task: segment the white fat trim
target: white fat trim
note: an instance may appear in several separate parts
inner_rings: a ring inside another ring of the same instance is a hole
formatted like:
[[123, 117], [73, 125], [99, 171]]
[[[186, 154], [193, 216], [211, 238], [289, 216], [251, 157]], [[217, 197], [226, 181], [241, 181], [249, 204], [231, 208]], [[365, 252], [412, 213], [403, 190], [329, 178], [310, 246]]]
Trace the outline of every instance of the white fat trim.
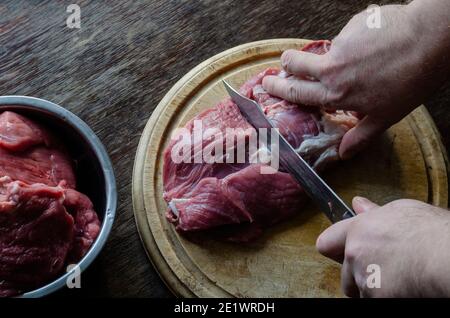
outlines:
[[19, 192], [20, 188], [20, 187], [17, 181], [15, 182], [13, 182], [11, 187], [10, 192], [12, 195], [16, 195]]
[[324, 151], [316, 161], [314, 164], [313, 168], [316, 170], [320, 170], [320, 166], [325, 163], [327, 162], [336, 160], [339, 157], [337, 149], [335, 146], [332, 146]]
[[176, 206], [177, 203], [180, 203], [188, 201], [188, 199], [187, 199], [181, 198], [183, 199], [172, 199], [169, 203], [169, 207], [172, 211], [176, 217], [179, 217], [179, 212]]
[[[347, 128], [338, 120], [333, 120], [328, 116], [323, 116], [320, 121], [320, 123], [323, 128], [323, 132], [326, 134], [339, 134], [343, 136], [347, 130]], [[336, 119], [341, 119], [339, 118], [343, 116], [336, 116]]]
[[254, 86], [253, 90], [253, 94], [255, 95], [260, 94], [265, 94], [267, 93], [264, 89], [262, 85], [258, 85]]
[[315, 153], [329, 147], [338, 144], [347, 130], [342, 125], [338, 123], [328, 119], [325, 115], [319, 122], [319, 123], [323, 129], [317, 136], [305, 135], [303, 136], [304, 140], [301, 144], [296, 150], [300, 155], [306, 155], [310, 153]]
[[4, 177], [0, 177], [0, 184], [5, 184], [10, 182], [13, 180], [8, 176], [2, 176]]
[[343, 135], [340, 134], [328, 135], [322, 132], [318, 135], [304, 140], [301, 144], [296, 150], [300, 155], [306, 155], [314, 153], [330, 147], [337, 144], [341, 139]]
[[278, 75], [278, 77], [282, 78], [286, 78], [290, 76], [289, 75], [285, 70], [282, 70]]

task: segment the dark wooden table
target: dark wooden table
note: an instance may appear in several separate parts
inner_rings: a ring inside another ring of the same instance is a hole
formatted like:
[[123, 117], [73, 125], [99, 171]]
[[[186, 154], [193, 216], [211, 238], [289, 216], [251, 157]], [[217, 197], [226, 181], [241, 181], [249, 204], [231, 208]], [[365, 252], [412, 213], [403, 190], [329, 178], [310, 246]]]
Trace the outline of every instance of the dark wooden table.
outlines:
[[[8, 0], [0, 3], [0, 95], [20, 94], [44, 98], [62, 105], [85, 120], [105, 144], [113, 161], [119, 190], [119, 203], [115, 225], [106, 246], [94, 264], [83, 274], [81, 290], [62, 290], [54, 296], [98, 296], [167, 297], [172, 296], [148, 260], [136, 231], [131, 199], [131, 182], [134, 157], [141, 133], [154, 108], [173, 84], [192, 68], [204, 60], [224, 50], [247, 42], [271, 38], [294, 37], [317, 39], [334, 37], [352, 16], [374, 1], [368, 0], [283, 0], [279, 1], [267, 0], [210, 0], [86, 1], [30, 1]], [[450, 89], [448, 84], [427, 103], [441, 133], [445, 146], [450, 150]], [[66, 8], [72, 2], [81, 6], [81, 29], [68, 29]], [[391, 1], [377, 1], [385, 4]]]

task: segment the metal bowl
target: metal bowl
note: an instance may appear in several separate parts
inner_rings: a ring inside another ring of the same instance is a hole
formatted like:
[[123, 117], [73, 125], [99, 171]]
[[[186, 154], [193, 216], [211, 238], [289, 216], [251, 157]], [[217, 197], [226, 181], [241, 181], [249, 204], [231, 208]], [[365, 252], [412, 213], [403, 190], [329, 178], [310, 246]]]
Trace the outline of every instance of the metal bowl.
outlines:
[[[71, 156], [77, 163], [76, 173], [77, 179], [77, 190], [87, 195], [92, 201], [102, 224], [100, 234], [88, 252], [78, 264], [81, 271], [87, 268], [99, 254], [105, 243], [111, 230], [115, 216], [117, 203], [117, 192], [115, 178], [112, 165], [106, 150], [98, 138], [85, 122], [69, 111], [54, 103], [38, 98], [22, 96], [0, 96], [0, 111], [10, 110], [22, 114], [47, 126], [52, 131], [56, 131], [62, 140], [69, 144], [68, 150]], [[52, 282], [38, 289], [24, 293], [21, 297], [32, 298], [45, 296], [65, 286], [68, 277], [75, 272], [73, 271], [64, 274]]]

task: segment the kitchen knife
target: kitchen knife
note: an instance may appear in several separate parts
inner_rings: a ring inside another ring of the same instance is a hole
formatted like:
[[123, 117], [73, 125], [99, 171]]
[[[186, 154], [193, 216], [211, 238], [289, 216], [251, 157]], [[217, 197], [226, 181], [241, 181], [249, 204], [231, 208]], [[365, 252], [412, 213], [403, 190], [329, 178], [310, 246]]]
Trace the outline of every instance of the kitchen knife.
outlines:
[[[265, 128], [274, 133], [278, 134], [279, 142], [279, 160], [281, 164], [302, 187], [309, 197], [314, 201], [333, 223], [356, 215], [343, 201], [320, 177], [298, 153], [294, 149], [281, 134], [278, 133], [278, 129], [270, 129], [274, 128], [272, 124], [264, 114], [261, 108], [256, 102], [241, 95], [224, 80], [223, 81], [224, 85], [233, 101], [238, 107], [242, 114], [255, 129]], [[267, 141], [267, 147], [270, 147], [269, 135]]]

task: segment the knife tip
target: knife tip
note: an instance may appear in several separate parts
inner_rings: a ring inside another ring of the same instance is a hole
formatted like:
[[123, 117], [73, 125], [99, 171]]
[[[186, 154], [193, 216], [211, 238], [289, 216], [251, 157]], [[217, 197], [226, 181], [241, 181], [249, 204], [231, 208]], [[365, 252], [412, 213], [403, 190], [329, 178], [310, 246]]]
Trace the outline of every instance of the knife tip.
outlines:
[[232, 94], [234, 91], [234, 90], [231, 86], [226, 80], [222, 80], [222, 82], [226, 89], [229, 94], [232, 95]]

